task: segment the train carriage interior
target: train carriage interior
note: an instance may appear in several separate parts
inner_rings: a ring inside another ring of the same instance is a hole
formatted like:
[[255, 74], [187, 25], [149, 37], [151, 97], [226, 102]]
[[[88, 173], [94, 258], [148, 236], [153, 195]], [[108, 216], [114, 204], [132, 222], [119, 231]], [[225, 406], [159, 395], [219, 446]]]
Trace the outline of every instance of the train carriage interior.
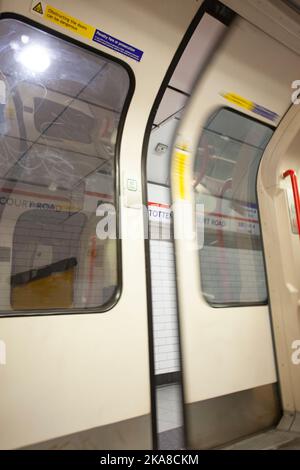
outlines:
[[300, 241], [299, 150], [300, 134], [300, 0], [164, 0], [93, 0], [1, 1], [0, 31], [0, 449], [65, 450], [192, 450], [215, 449], [242, 450], [275, 449], [300, 450]]

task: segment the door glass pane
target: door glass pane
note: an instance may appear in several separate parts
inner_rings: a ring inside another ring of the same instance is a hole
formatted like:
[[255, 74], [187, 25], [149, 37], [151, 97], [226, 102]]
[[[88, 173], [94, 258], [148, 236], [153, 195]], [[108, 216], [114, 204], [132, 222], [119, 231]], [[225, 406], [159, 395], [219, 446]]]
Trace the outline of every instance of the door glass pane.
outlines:
[[199, 251], [202, 289], [203, 294], [209, 303], [215, 305], [265, 303], [267, 298], [267, 294], [256, 190], [257, 172], [262, 155], [272, 135], [271, 128], [246, 116], [228, 109], [221, 109], [210, 118], [202, 132], [198, 147], [194, 170], [194, 187], [196, 203], [204, 204], [205, 217], [204, 222], [204, 247]]
[[1, 263], [1, 281], [0, 311], [7, 312], [14, 310], [81, 309], [103, 306], [112, 300], [118, 286], [117, 263], [117, 240], [99, 239], [96, 235], [96, 227], [100, 219], [96, 214], [97, 207], [103, 202], [115, 204], [116, 170], [116, 139], [120, 125], [120, 118], [129, 89], [129, 75], [125, 68], [120, 64], [14, 19], [2, 19], [0, 25], [0, 250], [8, 249], [9, 253]]

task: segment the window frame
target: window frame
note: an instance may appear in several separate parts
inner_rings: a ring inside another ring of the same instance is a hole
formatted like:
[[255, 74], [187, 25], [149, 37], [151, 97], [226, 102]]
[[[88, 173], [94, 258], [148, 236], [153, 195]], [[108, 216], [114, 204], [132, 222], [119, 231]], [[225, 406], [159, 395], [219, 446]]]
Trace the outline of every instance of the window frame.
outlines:
[[17, 13], [7, 12], [0, 12], [0, 21], [6, 19], [16, 20], [22, 23], [33, 27], [40, 31], [51, 35], [56, 38], [83, 49], [102, 58], [107, 59], [121, 66], [126, 70], [129, 81], [129, 85], [120, 116], [115, 146], [114, 169], [115, 174], [114, 183], [114, 190], [115, 198], [114, 202], [116, 213], [116, 230], [117, 236], [116, 240], [117, 282], [115, 292], [107, 302], [100, 306], [84, 308], [73, 308], [67, 309], [63, 308], [51, 309], [40, 309], [27, 311], [25, 310], [6, 310], [0, 311], [0, 318], [28, 317], [39, 316], [68, 315], [81, 315], [106, 313], [114, 308], [120, 300], [123, 289], [122, 248], [122, 244], [119, 235], [121, 233], [120, 226], [120, 202], [120, 189], [121, 185], [120, 178], [120, 150], [126, 118], [132, 98], [134, 94], [136, 84], [135, 75], [130, 65], [125, 61], [111, 55], [88, 44], [82, 42], [23, 15]]
[[[209, 115], [206, 121], [208, 123], [213, 115], [217, 115], [220, 111], [225, 110], [232, 112], [232, 113], [248, 119], [254, 122], [265, 126], [272, 130], [272, 134], [261, 156], [256, 174], [255, 183], [255, 192], [257, 203], [257, 210], [262, 250], [261, 250], [265, 275], [266, 291], [266, 298], [264, 301], [248, 302], [225, 302], [219, 303], [209, 302], [208, 298], [203, 295], [201, 262], [200, 257], [200, 249], [198, 253], [198, 260], [201, 295], [207, 305], [214, 309], [221, 309], [245, 307], [261, 306], [265, 306], [269, 305], [269, 287], [265, 255], [263, 234], [261, 228], [261, 221], [257, 184], [258, 175], [264, 154], [276, 130], [276, 126], [263, 121], [227, 105], [228, 106], [220, 106], [214, 107], [213, 111]], [[199, 144], [204, 129], [202, 126], [200, 136], [198, 142]], [[193, 173], [196, 160], [194, 157], [193, 164]], [[195, 199], [195, 192], [193, 189], [193, 196]], [[194, 198], [194, 205], [196, 202]]]

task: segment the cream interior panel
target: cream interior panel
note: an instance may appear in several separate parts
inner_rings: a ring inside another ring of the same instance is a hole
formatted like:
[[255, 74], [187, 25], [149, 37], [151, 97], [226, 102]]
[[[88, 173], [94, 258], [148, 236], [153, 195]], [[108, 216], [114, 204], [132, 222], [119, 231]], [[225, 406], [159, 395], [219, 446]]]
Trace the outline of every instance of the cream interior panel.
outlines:
[[223, 0], [224, 4], [231, 8], [248, 21], [258, 27], [263, 31], [271, 36], [294, 51], [298, 53], [300, 52], [300, 48], [299, 15], [287, 3], [281, 0]]

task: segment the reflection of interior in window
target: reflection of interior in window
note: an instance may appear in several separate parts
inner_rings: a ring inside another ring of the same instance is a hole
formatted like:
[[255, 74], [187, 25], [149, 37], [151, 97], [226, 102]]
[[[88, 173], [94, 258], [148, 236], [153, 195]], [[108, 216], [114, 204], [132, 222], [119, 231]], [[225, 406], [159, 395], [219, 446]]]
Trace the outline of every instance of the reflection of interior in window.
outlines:
[[78, 257], [80, 240], [83, 228], [86, 222], [86, 218], [82, 213], [70, 217], [65, 213], [57, 213], [49, 211], [41, 211], [37, 219], [35, 210], [25, 212], [18, 220], [15, 228], [13, 242], [12, 272], [11, 283], [12, 289], [11, 300], [13, 309], [33, 309], [37, 304], [41, 308], [73, 307], [74, 275]]
[[[99, 220], [95, 213], [99, 201], [115, 203], [115, 176], [116, 140], [121, 115], [129, 88], [129, 76], [127, 70], [120, 64], [13, 19], [3, 19], [0, 23], [0, 209], [0, 227], [2, 246], [11, 248], [10, 254], [1, 263], [0, 285], [1, 290], [0, 311], [99, 307], [107, 304], [115, 294], [118, 282], [117, 269], [117, 240], [99, 240], [96, 236], [96, 227]], [[35, 61], [37, 54], [42, 60]]]
[[273, 132], [268, 126], [229, 109], [221, 109], [210, 118], [202, 132], [197, 151], [194, 170], [194, 184], [196, 203], [204, 204], [205, 217], [204, 222], [204, 245], [200, 252], [201, 279], [203, 295], [211, 304], [238, 304], [265, 303], [267, 295], [256, 191], [256, 181], [259, 164], [264, 150]]

